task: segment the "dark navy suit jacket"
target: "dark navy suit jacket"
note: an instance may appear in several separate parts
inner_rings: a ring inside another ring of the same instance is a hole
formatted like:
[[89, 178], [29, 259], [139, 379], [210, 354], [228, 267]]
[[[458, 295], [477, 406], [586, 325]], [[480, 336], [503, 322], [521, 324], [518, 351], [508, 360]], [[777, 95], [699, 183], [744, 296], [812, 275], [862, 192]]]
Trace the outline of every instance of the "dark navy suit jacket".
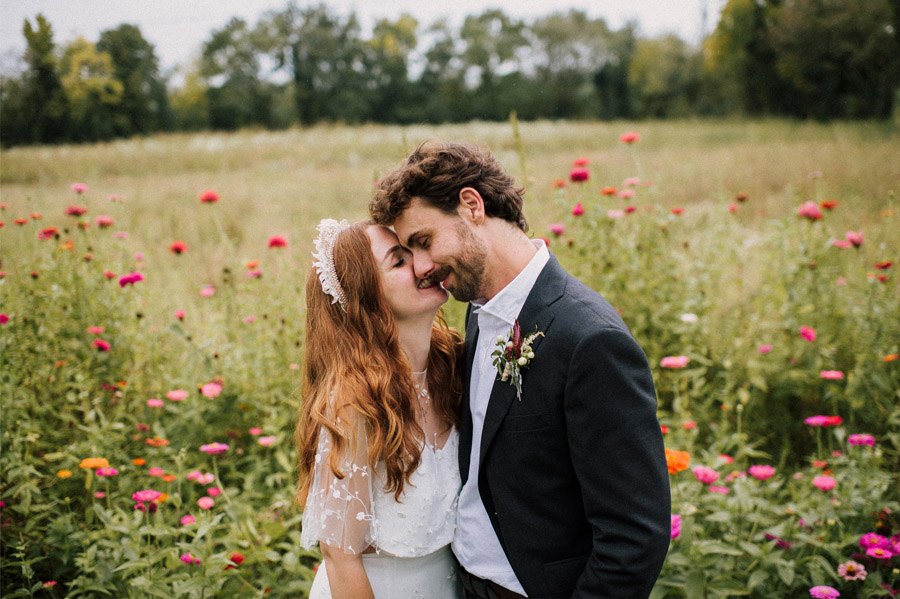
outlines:
[[[521, 400], [510, 383], [495, 380], [486, 413], [482, 436], [478, 488], [494, 529], [516, 575], [530, 598], [584, 597], [648, 597], [664, 561], [670, 537], [670, 491], [661, 433], [656, 414], [655, 392], [646, 357], [613, 307], [601, 296], [565, 272], [552, 254], [518, 315], [523, 335], [536, 331], [545, 333], [534, 345], [535, 358], [524, 372]], [[468, 393], [478, 329], [470, 308], [466, 323], [463, 408], [460, 426], [459, 462], [464, 483], [468, 475], [473, 432]]]

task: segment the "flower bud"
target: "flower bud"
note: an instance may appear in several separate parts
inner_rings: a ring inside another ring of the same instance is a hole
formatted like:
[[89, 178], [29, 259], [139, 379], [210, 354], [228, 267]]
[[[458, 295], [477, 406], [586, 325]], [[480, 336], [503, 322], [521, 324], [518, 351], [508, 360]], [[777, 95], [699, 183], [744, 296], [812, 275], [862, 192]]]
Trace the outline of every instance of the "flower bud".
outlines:
[[521, 357], [517, 360], [518, 365], [521, 367], [527, 366], [528, 360], [526, 357]]

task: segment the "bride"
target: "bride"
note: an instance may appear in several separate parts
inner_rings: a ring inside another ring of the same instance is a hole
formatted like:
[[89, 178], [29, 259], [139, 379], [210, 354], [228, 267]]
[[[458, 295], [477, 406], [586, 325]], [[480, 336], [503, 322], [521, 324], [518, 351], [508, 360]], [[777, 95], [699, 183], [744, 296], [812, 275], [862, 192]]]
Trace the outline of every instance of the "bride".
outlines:
[[462, 386], [455, 366], [463, 341], [437, 314], [449, 295], [437, 284], [421, 284], [415, 277], [410, 256], [390, 229], [369, 223], [349, 224], [328, 219], [319, 223], [314, 264], [308, 275], [303, 400], [297, 430], [299, 460], [298, 503], [304, 506], [301, 542], [306, 549], [319, 544], [324, 560], [313, 582], [310, 598], [453, 599], [460, 597], [451, 547], [460, 479], [458, 470], [456, 421]]

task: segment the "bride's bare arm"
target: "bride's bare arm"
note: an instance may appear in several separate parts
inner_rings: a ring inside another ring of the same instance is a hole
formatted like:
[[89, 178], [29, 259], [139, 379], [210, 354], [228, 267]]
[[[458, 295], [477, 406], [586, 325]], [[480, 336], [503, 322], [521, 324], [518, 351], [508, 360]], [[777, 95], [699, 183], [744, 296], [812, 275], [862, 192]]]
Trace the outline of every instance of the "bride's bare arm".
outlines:
[[364, 568], [361, 554], [350, 554], [339, 548], [332, 547], [324, 543], [320, 543], [320, 548], [324, 558], [327, 575], [332, 596], [337, 598], [358, 599], [374, 599], [374, 594]]

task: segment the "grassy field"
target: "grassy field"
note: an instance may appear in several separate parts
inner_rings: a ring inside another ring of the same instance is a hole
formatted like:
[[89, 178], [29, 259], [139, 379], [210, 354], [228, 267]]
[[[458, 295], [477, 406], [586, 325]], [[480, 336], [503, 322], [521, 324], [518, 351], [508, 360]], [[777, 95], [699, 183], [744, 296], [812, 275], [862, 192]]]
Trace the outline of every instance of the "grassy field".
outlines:
[[[533, 235], [546, 237], [563, 265], [612, 301], [643, 347], [654, 371], [667, 447], [675, 452], [670, 465], [678, 530], [654, 597], [801, 596], [813, 585], [834, 585], [844, 597], [873, 596], [899, 581], [897, 470], [900, 466], [900, 308], [896, 193], [900, 187], [900, 135], [895, 124], [683, 121], [635, 123], [478, 123], [432, 127], [322, 126], [302, 130], [161, 136], [85, 146], [18, 148], [0, 153], [0, 337], [2, 594], [68, 596], [305, 596], [319, 555], [299, 549], [299, 513], [293, 506], [293, 432], [303, 354], [304, 287], [315, 225], [323, 217], [364, 219], [373, 182], [426, 138], [462, 139], [487, 145], [526, 188], [526, 211]], [[873, 531], [885, 537], [887, 558], [867, 556], [859, 537]], [[866, 581], [847, 581], [836, 569], [852, 557], [869, 569]], [[158, 511], [135, 510], [134, 491], [159, 490]], [[101, 478], [84, 458], [104, 458], [119, 474]], [[212, 441], [229, 443], [229, 452], [212, 458], [197, 448]], [[578, 159], [586, 161], [590, 179], [573, 183], [569, 173]], [[196, 470], [215, 476], [211, 493], [187, 476]], [[451, 324], [460, 325], [462, 306], [451, 302], [446, 311]], [[812, 201], [821, 218], [798, 217], [799, 206]], [[686, 359], [683, 368], [664, 368], [663, 357]], [[216, 496], [213, 509], [197, 508], [203, 494]], [[641, 134], [633, 145], [619, 142], [625, 130]], [[200, 203], [203, 190], [215, 190], [218, 202]], [[119, 277], [135, 271], [144, 279], [129, 285]], [[816, 414], [833, 417], [823, 425], [805, 421]], [[166, 398], [174, 390], [188, 391], [183, 400]], [[287, 247], [268, 247], [276, 235]]]

